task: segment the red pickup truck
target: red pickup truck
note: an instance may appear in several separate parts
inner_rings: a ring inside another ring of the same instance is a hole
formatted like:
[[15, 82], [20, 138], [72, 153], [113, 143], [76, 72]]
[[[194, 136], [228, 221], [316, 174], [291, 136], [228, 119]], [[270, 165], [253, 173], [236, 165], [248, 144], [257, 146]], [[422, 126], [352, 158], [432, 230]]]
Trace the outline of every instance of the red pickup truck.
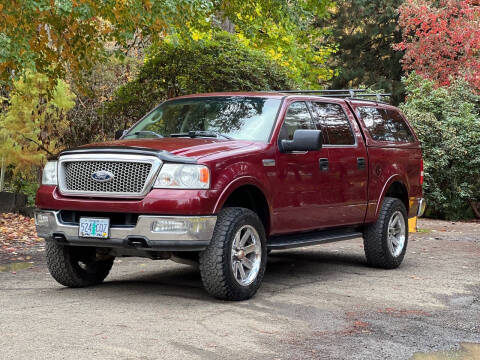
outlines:
[[397, 108], [378, 101], [342, 97], [341, 93], [326, 93], [322, 96], [288, 92], [244, 92], [240, 93], [212, 93], [179, 97], [163, 102], [126, 131], [122, 131], [116, 141], [88, 145], [60, 153], [58, 158], [47, 163], [36, 199], [37, 210], [35, 218], [38, 234], [46, 239], [47, 263], [51, 274], [61, 284], [72, 288], [100, 284], [108, 274], [116, 256], [134, 256], [198, 263], [205, 290], [215, 297], [230, 300], [244, 300], [253, 296], [261, 284], [267, 261], [267, 252], [362, 237], [368, 264], [387, 269], [399, 267], [404, 257], [408, 239], [408, 217], [421, 216], [426, 205], [422, 197], [423, 163], [420, 144], [407, 120]]

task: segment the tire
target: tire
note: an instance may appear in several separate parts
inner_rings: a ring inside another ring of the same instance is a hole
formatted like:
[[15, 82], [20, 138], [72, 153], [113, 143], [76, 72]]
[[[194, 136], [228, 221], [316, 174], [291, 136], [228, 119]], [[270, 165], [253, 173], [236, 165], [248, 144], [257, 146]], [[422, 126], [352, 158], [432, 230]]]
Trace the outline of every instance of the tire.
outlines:
[[[379, 216], [376, 222], [366, 227], [363, 234], [364, 244], [364, 249], [367, 261], [370, 266], [387, 269], [397, 268], [402, 262], [406, 252], [408, 241], [408, 221], [406, 208], [402, 201], [396, 198], [386, 197], [383, 202]], [[397, 232], [395, 224], [395, 217], [398, 217], [398, 226], [401, 227], [403, 222], [404, 235], [402, 240], [401, 228]], [[393, 236], [388, 236], [390, 232]], [[389, 231], [390, 224], [392, 229]], [[394, 236], [395, 232], [399, 235]]]
[[65, 286], [75, 288], [97, 285], [103, 282], [109, 273], [113, 264], [113, 258], [102, 260], [97, 258], [96, 249], [88, 247], [75, 247], [62, 245], [52, 241], [46, 241], [46, 251], [47, 265], [50, 273], [57, 282]]
[[[203, 284], [207, 292], [214, 297], [225, 300], [236, 301], [246, 300], [254, 296], [261, 284], [265, 272], [267, 255], [265, 230], [258, 216], [250, 210], [238, 207], [224, 208], [218, 216], [212, 239], [207, 249], [201, 252], [199, 258], [199, 266]], [[247, 239], [245, 244], [241, 247], [243, 238]], [[248, 268], [245, 264], [252, 267]]]

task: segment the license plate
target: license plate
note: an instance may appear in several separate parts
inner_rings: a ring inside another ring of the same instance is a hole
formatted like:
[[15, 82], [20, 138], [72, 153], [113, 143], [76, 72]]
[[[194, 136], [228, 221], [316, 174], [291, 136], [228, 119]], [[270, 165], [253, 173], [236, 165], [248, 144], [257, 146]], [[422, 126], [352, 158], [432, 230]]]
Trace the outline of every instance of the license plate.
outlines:
[[106, 218], [80, 218], [79, 227], [79, 237], [100, 238], [109, 238], [109, 223], [110, 219]]

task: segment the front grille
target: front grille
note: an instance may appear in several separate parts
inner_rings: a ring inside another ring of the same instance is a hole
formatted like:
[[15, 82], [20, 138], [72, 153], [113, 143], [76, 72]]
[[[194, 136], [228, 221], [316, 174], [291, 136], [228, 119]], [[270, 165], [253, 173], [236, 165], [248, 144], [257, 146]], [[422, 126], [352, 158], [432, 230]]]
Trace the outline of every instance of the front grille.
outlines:
[[[144, 188], [152, 167], [152, 163], [134, 162], [108, 161], [74, 161], [63, 163], [64, 169], [64, 190], [68, 192], [108, 193], [115, 194], [115, 193], [130, 194], [141, 194]], [[93, 179], [92, 174], [102, 170], [113, 174], [113, 180], [102, 182]]]

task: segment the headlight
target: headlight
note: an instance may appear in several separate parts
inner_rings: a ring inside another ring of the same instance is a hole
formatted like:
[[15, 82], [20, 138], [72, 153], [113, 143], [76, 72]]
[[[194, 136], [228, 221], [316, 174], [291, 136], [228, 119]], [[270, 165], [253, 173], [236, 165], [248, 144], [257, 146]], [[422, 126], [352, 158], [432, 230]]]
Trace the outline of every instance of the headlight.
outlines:
[[167, 188], [190, 189], [208, 189], [210, 186], [210, 173], [209, 168], [203, 165], [185, 164], [177, 164], [167, 163], [163, 165], [154, 185], [154, 188]]
[[45, 185], [56, 185], [58, 184], [57, 177], [57, 161], [48, 161], [45, 166], [43, 170], [42, 179], [42, 184]]

